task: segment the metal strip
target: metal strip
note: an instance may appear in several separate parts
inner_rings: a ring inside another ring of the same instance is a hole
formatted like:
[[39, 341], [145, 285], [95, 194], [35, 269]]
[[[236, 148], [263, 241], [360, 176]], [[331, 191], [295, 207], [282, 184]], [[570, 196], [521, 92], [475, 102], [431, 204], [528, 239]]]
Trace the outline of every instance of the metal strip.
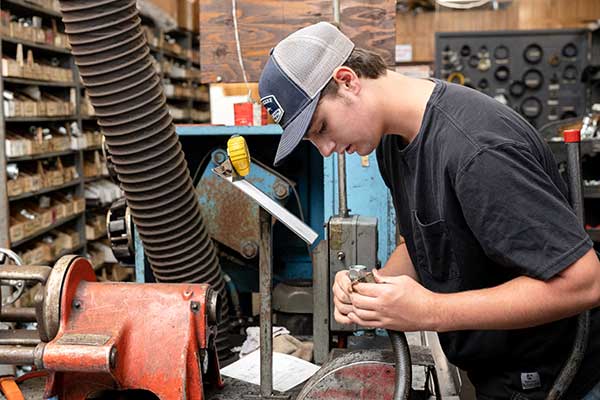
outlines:
[[311, 246], [316, 240], [319, 235], [297, 217], [250, 183], [245, 180], [234, 180], [233, 177], [223, 175], [215, 171], [220, 177], [228, 181], [250, 197], [273, 216], [306, 242]]

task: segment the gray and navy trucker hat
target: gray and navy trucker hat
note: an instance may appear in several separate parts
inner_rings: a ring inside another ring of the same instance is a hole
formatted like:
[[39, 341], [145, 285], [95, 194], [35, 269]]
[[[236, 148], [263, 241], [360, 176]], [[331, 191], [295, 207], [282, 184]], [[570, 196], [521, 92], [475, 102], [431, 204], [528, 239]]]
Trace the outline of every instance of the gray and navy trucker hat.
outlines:
[[330, 23], [321, 22], [296, 31], [278, 43], [271, 53], [259, 79], [259, 90], [262, 103], [274, 119], [284, 130], [279, 143], [274, 163], [276, 165], [293, 151], [308, 130], [322, 90], [330, 80], [335, 69], [343, 64], [349, 57], [354, 47], [352, 41]]

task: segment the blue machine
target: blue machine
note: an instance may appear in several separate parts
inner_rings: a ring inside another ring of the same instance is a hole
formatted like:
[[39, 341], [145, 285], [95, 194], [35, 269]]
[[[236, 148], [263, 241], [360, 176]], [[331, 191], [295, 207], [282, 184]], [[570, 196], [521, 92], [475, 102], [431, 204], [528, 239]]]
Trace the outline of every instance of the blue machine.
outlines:
[[[324, 159], [310, 143], [301, 143], [300, 147], [283, 166], [275, 170], [270, 167], [282, 129], [277, 125], [251, 127], [237, 126], [217, 126], [181, 125], [176, 127], [191, 171], [197, 170], [195, 184], [202, 182], [212, 184], [211, 170], [223, 155], [223, 149], [228, 138], [236, 134], [244, 136], [248, 142], [253, 160], [261, 160], [265, 165], [253, 163], [251, 179], [255, 185], [282, 202], [296, 215], [300, 215], [299, 204], [306, 223], [319, 234], [321, 239], [325, 238], [324, 223], [337, 212], [338, 197], [337, 154]], [[353, 155], [346, 156], [348, 204], [352, 214], [377, 217], [379, 222], [378, 259], [383, 264], [395, 248], [396, 238], [396, 225], [393, 204], [388, 190], [379, 174], [375, 154], [364, 157]], [[312, 280], [312, 261], [304, 243], [280, 224], [275, 224], [274, 233], [275, 279], [280, 281], [291, 280]], [[256, 285], [246, 282], [249, 276], [237, 271], [231, 271], [225, 264], [224, 269], [231, 275], [240, 291], [256, 291]], [[136, 277], [143, 280], [143, 257], [136, 253]], [[278, 182], [290, 187], [286, 197], [274, 192]], [[200, 201], [204, 209], [211, 209], [213, 205], [201, 192]], [[252, 265], [252, 244], [247, 244], [245, 257]], [[239, 252], [244, 246], [230, 241], [226, 246]], [[252, 233], [247, 228], [244, 235], [231, 235], [237, 240]], [[141, 249], [141, 244], [136, 237], [136, 248]], [[296, 190], [299, 202], [295, 198], [292, 187]], [[293, 185], [286, 185], [290, 180]], [[207, 222], [210, 226], [210, 216]]]

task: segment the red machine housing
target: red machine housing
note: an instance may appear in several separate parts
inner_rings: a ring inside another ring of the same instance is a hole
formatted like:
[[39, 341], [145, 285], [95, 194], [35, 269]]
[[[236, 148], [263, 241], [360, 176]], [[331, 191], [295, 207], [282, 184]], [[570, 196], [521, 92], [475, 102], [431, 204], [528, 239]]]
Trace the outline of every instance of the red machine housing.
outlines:
[[[214, 343], [217, 315], [210, 315], [219, 309], [218, 296], [207, 284], [149, 284], [97, 282], [92, 266], [84, 258], [72, 258], [65, 269], [60, 292], [59, 328], [56, 336], [43, 347], [42, 367], [50, 371], [45, 392], [46, 398], [56, 396], [62, 400], [83, 400], [92, 394], [109, 389], [143, 389], [153, 393], [162, 400], [204, 400], [203, 385], [210, 381], [213, 385], [222, 386]], [[53, 289], [46, 287], [46, 296]]]

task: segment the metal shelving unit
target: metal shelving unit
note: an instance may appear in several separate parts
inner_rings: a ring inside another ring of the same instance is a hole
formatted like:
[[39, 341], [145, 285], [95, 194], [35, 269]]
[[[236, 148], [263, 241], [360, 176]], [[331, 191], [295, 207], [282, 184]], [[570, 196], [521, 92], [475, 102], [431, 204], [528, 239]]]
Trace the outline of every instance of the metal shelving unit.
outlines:
[[[175, 123], [193, 123], [210, 122], [206, 120], [195, 120], [192, 115], [192, 110], [208, 111], [208, 102], [185, 96], [167, 96], [168, 104], [175, 105], [186, 110], [188, 118], [174, 118]], [[173, 59], [184, 65], [189, 71], [192, 67], [199, 68], [199, 60], [193, 60], [185, 55], [176, 54], [166, 49], [152, 45], [149, 45], [152, 54], [160, 65], [164, 59]], [[179, 45], [181, 45], [185, 53], [194, 48], [198, 47], [199, 43], [198, 35], [190, 31], [178, 29], [167, 33], [176, 40]], [[160, 74], [161, 80], [168, 79], [177, 83], [185, 83], [193, 88], [196, 85], [200, 85], [199, 80], [194, 78], [186, 77], [185, 78], [172, 76], [161, 69]], [[148, 26], [153, 30], [156, 37], [161, 38], [165, 33], [153, 26], [152, 21], [143, 17], [142, 21], [144, 25]]]
[[[18, 207], [23, 199], [28, 201], [42, 195], [48, 195], [60, 191], [64, 193], [69, 192], [80, 198], [84, 198], [83, 157], [83, 150], [71, 150], [57, 151], [18, 157], [6, 157], [6, 134], [12, 130], [25, 132], [28, 122], [37, 126], [57, 126], [76, 121], [82, 126], [82, 120], [88, 121], [94, 117], [81, 116], [81, 83], [69, 49], [3, 35], [0, 41], [0, 57], [5, 53], [15, 58], [17, 45], [21, 44], [25, 49], [32, 49], [36, 61], [43, 57], [56, 59], [62, 67], [71, 69], [73, 79], [69, 81], [54, 81], [0, 76], [0, 93], [7, 87], [17, 89], [21, 86], [38, 86], [44, 91], [64, 99], [69, 99], [71, 90], [75, 89], [75, 107], [74, 114], [65, 116], [4, 117], [4, 107], [0, 107], [0, 211], [0, 246], [17, 250], [22, 246], [35, 242], [54, 229], [68, 227], [77, 231], [79, 235], [79, 245], [70, 249], [62, 249], [53, 261], [64, 255], [76, 253], [81, 254], [87, 250], [87, 242], [85, 238], [85, 211], [59, 220], [22, 239], [11, 242], [9, 232], [11, 207]], [[72, 181], [57, 186], [45, 188], [37, 191], [9, 197], [7, 191], [7, 178], [6, 167], [7, 163], [16, 163], [20, 166], [35, 161], [41, 161], [67, 156], [70, 165], [74, 165], [79, 177]], [[61, 31], [62, 25], [60, 12], [21, 0], [4, 0], [1, 4], [2, 10], [8, 10], [13, 14], [27, 18], [33, 15], [40, 15], [48, 28], [52, 18]]]
[[74, 187], [81, 185], [81, 178], [80, 178], [73, 181], [65, 183], [61, 185], [50, 187], [45, 188], [38, 191], [25, 193], [15, 196], [9, 196], [9, 202], [11, 202], [33, 197], [44, 194], [58, 191], [62, 189]]

